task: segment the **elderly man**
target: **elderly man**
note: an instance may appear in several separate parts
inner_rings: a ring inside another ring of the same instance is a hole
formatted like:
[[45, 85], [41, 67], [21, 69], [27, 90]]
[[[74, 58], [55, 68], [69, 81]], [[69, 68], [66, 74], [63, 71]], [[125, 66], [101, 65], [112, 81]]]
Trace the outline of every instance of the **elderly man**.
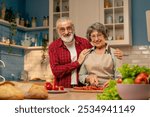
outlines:
[[[79, 71], [80, 65], [83, 63], [84, 59], [89, 52], [90, 49], [88, 48], [92, 48], [92, 46], [88, 40], [81, 37], [76, 36], [73, 22], [67, 17], [63, 17], [59, 19], [58, 19], [56, 23], [56, 25], [57, 31], [60, 37], [61, 38], [59, 38], [49, 45], [49, 52], [50, 64], [52, 71], [54, 75], [54, 80], [56, 85], [61, 86], [68, 88], [79, 85], [78, 73]], [[116, 50], [114, 54], [120, 58], [122, 58], [122, 53], [120, 50]]]

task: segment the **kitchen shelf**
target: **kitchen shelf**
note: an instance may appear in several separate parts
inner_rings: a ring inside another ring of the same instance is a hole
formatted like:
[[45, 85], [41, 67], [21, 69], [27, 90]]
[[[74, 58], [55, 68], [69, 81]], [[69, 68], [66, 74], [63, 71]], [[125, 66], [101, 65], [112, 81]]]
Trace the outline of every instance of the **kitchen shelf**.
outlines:
[[8, 46], [12, 47], [17, 48], [28, 50], [35, 50], [42, 49], [42, 46], [36, 46], [38, 47], [32, 46], [34, 47], [28, 47], [19, 45], [9, 44], [0, 42], [0, 45], [5, 46], [9, 47]]
[[131, 24], [131, 9], [130, 4], [131, 6], [131, 1], [129, 0], [100, 0], [100, 22], [104, 24], [109, 31], [109, 37], [107, 41], [110, 45], [114, 46], [127, 45], [132, 45]]
[[[19, 25], [17, 25], [17, 29], [19, 29], [23, 31], [31, 31], [44, 30], [48, 30], [49, 28], [49, 26], [43, 27], [44, 26], [38, 27], [26, 27]], [[7, 21], [0, 19], [0, 24], [6, 26], [8, 26], [8, 28], [11, 24]]]
[[50, 28], [49, 32], [50, 36], [50, 39], [54, 39], [52, 41], [56, 40], [59, 36], [58, 35], [56, 29], [56, 22], [59, 18], [64, 17], [70, 17], [70, 9], [69, 4], [70, 6], [70, 0], [50, 0], [49, 4], [50, 8], [50, 15], [49, 13], [50, 18], [49, 20], [50, 24]]

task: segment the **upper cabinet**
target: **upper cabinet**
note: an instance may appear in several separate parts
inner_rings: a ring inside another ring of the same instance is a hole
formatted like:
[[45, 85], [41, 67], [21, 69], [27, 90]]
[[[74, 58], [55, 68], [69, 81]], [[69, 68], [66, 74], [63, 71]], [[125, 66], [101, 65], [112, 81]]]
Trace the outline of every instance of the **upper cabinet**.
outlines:
[[119, 45], [117, 46], [124, 45], [130, 45], [132, 44], [131, 31], [131, 14], [130, 4], [131, 6], [131, 0], [100, 0], [100, 22], [104, 24], [107, 28], [109, 31], [109, 37], [107, 41], [110, 45]]
[[50, 15], [50, 28], [49, 32], [50, 36], [50, 40], [51, 42], [57, 38], [58, 38], [58, 36], [56, 30], [56, 23], [57, 19], [63, 16], [67, 16], [71, 18], [72, 19], [75, 26], [75, 31], [76, 35], [83, 37], [86, 37], [86, 32], [88, 27], [94, 23], [96, 22], [100, 22], [102, 23], [108, 28], [109, 32], [109, 37], [107, 41], [110, 45], [115, 46], [128, 45], [132, 45], [131, 26], [131, 10], [130, 6], [131, 4], [131, 0], [83, 0], [50, 0], [49, 4], [50, 8], [49, 17]]
[[56, 23], [57, 19], [61, 18], [59, 17], [65, 17], [63, 16], [69, 17], [70, 15], [70, 0], [51, 0], [49, 1], [50, 11], [49, 15], [50, 17], [50, 32], [49, 30], [50, 38], [50, 42], [51, 42], [58, 38], [58, 35], [56, 31]]

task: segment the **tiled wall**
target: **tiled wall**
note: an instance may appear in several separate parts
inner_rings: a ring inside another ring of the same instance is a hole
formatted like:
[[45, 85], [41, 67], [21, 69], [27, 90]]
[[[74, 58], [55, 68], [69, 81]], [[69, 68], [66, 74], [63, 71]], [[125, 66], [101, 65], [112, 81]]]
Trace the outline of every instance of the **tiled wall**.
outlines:
[[47, 78], [51, 77], [52, 74], [51, 71], [49, 63], [49, 58], [47, 53], [45, 61], [42, 61], [42, 55], [43, 51], [41, 49], [37, 50], [39, 49], [35, 50], [27, 50], [25, 51], [24, 62], [24, 70], [28, 71], [28, 76], [30, 80], [37, 78], [39, 78], [43, 80], [45, 80]]
[[23, 66], [24, 60], [24, 51], [21, 49], [13, 48], [10, 46], [11, 47], [0, 46], [0, 60], [4, 61], [5, 65], [5, 67], [4, 68], [0, 68], [0, 75], [1, 75], [7, 79], [5, 80], [19, 80], [20, 78], [21, 72], [24, 68], [23, 69], [24, 64]]
[[120, 47], [120, 49], [124, 52], [123, 63], [136, 64], [141, 65], [139, 66], [144, 66], [142, 65], [150, 67], [150, 46], [146, 45], [141, 45], [139, 46], [125, 47]]
[[[26, 52], [25, 61], [24, 59], [25, 67], [24, 65], [25, 70], [29, 71], [29, 75], [30, 79], [37, 78], [41, 77], [40, 78], [44, 79], [51, 76], [52, 73], [51, 72], [49, 65], [49, 59], [47, 54], [47, 59], [45, 63], [46, 64], [41, 64], [41, 59], [42, 51], [40, 50], [29, 50], [27, 51]], [[123, 59], [123, 63], [136, 64], [143, 66], [143, 65], [146, 66], [150, 67], [150, 46], [133, 46], [131, 47], [121, 47], [119, 48], [123, 51], [124, 55]], [[45, 77], [43, 76], [46, 75]]]

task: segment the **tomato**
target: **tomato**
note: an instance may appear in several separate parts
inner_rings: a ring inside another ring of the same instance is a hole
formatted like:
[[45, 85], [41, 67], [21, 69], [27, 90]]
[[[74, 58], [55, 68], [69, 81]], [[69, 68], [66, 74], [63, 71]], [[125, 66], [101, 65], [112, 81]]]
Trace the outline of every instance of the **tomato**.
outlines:
[[117, 81], [117, 83], [122, 83], [122, 78], [118, 78]]
[[59, 90], [64, 90], [64, 86], [59, 86]]
[[134, 80], [131, 78], [126, 78], [121, 82], [124, 84], [134, 84]]
[[134, 82], [136, 84], [144, 84], [142, 83], [147, 84], [148, 84], [148, 74], [147, 74], [143, 72], [139, 74], [138, 74], [135, 79]]
[[53, 88], [53, 90], [59, 90], [59, 87], [56, 85], [54, 85]]
[[51, 83], [50, 82], [46, 82], [45, 84], [45, 88], [48, 90], [52, 90], [52, 86], [53, 87]]

